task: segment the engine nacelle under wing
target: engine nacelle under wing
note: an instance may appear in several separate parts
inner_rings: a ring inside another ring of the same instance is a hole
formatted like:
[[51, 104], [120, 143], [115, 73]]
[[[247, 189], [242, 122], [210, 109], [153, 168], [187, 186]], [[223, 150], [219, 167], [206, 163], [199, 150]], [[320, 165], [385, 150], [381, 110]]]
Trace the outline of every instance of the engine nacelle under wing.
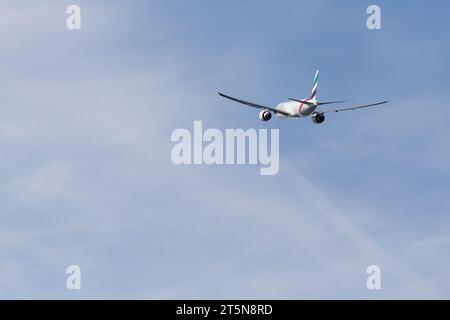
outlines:
[[319, 124], [325, 121], [325, 117], [324, 113], [313, 113], [312, 118], [313, 122], [317, 124]]
[[272, 115], [270, 111], [268, 110], [261, 110], [261, 113], [260, 111], [259, 116], [260, 120], [265, 122], [270, 120], [272, 117]]

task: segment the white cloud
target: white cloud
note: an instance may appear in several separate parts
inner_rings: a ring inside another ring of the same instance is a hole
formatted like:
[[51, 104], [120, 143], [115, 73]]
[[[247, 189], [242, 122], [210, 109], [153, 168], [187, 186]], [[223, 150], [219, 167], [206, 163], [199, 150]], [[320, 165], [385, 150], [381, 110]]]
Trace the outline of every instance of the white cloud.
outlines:
[[20, 177], [11, 183], [10, 189], [12, 196], [18, 199], [18, 201], [36, 200], [52, 198], [71, 198], [77, 200], [81, 200], [77, 191], [75, 191], [71, 185], [74, 179], [75, 175], [74, 169], [69, 165], [61, 163], [52, 163], [45, 165], [30, 175]]

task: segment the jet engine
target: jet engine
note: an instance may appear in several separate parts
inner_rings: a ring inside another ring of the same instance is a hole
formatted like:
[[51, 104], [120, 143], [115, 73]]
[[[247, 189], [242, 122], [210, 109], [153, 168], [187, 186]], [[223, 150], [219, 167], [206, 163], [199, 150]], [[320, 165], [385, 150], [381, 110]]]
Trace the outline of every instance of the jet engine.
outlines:
[[266, 122], [264, 121], [269, 121], [271, 119], [272, 115], [270, 111], [268, 110], [262, 110], [259, 114], [259, 116], [260, 120]]
[[319, 124], [325, 121], [325, 115], [322, 113], [315, 113], [312, 115], [312, 119], [314, 123]]

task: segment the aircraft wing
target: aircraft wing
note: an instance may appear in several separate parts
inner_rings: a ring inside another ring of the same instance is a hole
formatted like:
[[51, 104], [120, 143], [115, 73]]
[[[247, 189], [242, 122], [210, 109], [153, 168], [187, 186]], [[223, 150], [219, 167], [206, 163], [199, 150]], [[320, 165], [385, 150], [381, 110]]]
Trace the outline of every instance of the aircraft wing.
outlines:
[[335, 109], [330, 110], [320, 111], [321, 113], [336, 112], [346, 111], [353, 110], [370, 107], [378, 106], [384, 104], [385, 104], [390, 101], [381, 101], [383, 102], [372, 103], [374, 104], [363, 105], [350, 107]]
[[246, 101], [235, 98], [218, 92], [219, 95], [223, 97], [242, 104], [252, 107], [260, 109], [266, 109], [271, 111], [275, 113], [279, 113], [287, 116], [291, 116], [292, 115], [284, 111], [269, 107], [261, 105]]

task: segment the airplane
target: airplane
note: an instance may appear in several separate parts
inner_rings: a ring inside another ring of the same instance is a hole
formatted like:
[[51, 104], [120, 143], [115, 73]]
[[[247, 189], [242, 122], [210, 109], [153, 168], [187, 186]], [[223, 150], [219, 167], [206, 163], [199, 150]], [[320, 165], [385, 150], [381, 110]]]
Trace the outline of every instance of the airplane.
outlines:
[[288, 98], [289, 101], [278, 104], [275, 108], [262, 105], [238, 99], [218, 92], [220, 96], [245, 105], [259, 109], [260, 109], [259, 117], [261, 121], [269, 121], [272, 117], [273, 112], [277, 118], [285, 119], [288, 118], [301, 118], [311, 116], [314, 123], [319, 124], [325, 122], [325, 113], [346, 111], [382, 105], [389, 102], [388, 100], [375, 103], [329, 110], [316, 110], [319, 106], [331, 104], [342, 103], [346, 101], [331, 101], [319, 102], [317, 99], [317, 91], [319, 75], [319, 71], [317, 70], [314, 78], [312, 91], [309, 97], [305, 99], [300, 99]]

